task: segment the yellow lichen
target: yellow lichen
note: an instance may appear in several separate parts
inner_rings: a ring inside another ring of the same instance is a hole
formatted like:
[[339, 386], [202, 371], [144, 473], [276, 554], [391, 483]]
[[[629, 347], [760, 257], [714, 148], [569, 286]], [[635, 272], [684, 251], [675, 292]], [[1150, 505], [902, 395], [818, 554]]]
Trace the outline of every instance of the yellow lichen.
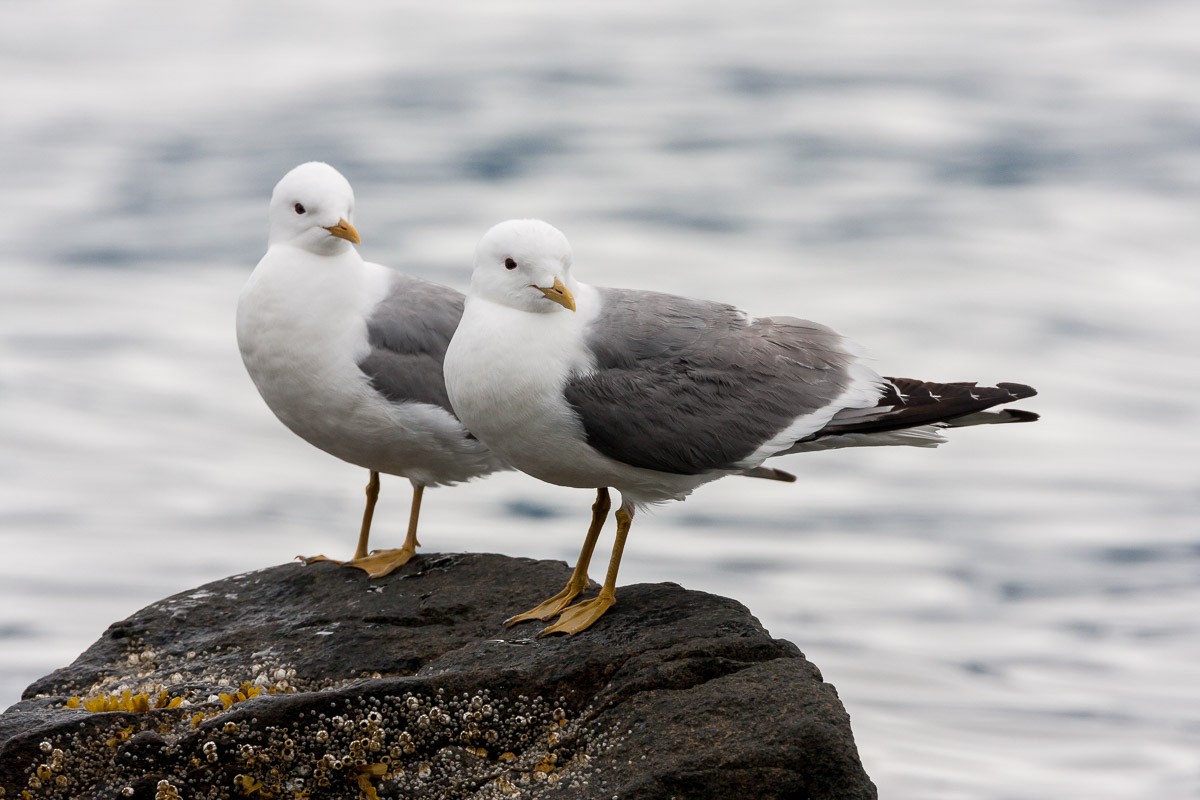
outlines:
[[106, 741], [106, 745], [111, 748], [115, 748], [122, 743], [128, 740], [133, 733], [134, 728], [130, 726], [119, 730], [111, 737]]
[[126, 689], [120, 695], [103, 693], [82, 699], [77, 696], [70, 697], [64, 706], [68, 708], [81, 708], [90, 712], [106, 712], [119, 711], [139, 713], [157, 709], [176, 708], [182, 705], [184, 699], [183, 695], [173, 696], [165, 689], [152, 699], [148, 693], [133, 694], [131, 690]]
[[252, 698], [257, 696], [261, 693], [261, 689], [248, 682], [243, 682], [235, 693], [220, 693], [218, 697], [226, 710], [235, 704]]
[[235, 776], [235, 786], [241, 795], [248, 796], [258, 793], [260, 797], [271, 797], [271, 795], [265, 791], [265, 785], [261, 782], [247, 775], [239, 775]]
[[354, 776], [362, 796], [368, 800], [379, 800], [378, 795], [371, 781], [372, 778], [384, 777], [388, 775], [388, 765], [383, 763], [374, 763], [358, 768]]

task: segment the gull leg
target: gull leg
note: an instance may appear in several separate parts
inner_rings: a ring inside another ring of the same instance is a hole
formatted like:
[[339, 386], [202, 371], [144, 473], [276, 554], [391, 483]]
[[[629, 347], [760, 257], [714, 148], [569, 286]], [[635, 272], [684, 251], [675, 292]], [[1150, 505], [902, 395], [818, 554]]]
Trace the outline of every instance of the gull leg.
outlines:
[[369, 553], [368, 544], [373, 515], [380, 491], [380, 477], [377, 471], [371, 470], [368, 484], [365, 490], [367, 499], [358, 542], [353, 559], [361, 559]]
[[615, 540], [605, 580], [600, 592], [596, 598], [579, 603], [563, 611], [557, 622], [543, 629], [538, 637], [556, 633], [577, 634], [588, 628], [603, 616], [615, 603], [615, 584], [624, 546], [634, 514], [633, 506], [623, 499], [622, 505], [614, 514], [617, 524]]
[[[380, 477], [377, 471], [371, 470], [369, 481], [365, 490], [367, 498], [358, 542], [353, 560], [357, 560], [367, 556], [369, 535], [375, 507], [378, 499], [380, 488]], [[317, 562], [327, 561], [339, 564], [347, 564], [352, 562], [345, 562], [330, 558], [324, 555], [318, 555], [309, 557], [301, 556], [297, 557], [307, 565]]]
[[534, 608], [505, 620], [504, 625], [509, 627], [520, 622], [534, 619], [545, 621], [560, 613], [577, 596], [585, 589], [588, 583], [587, 571], [597, 539], [611, 507], [611, 502], [608, 489], [603, 487], [597, 490], [597, 497], [592, 509], [592, 520], [582, 549], [573, 572], [564, 589]]
[[[417, 538], [417, 531], [424, 488], [424, 484], [411, 480], [413, 491], [408, 530], [404, 544], [398, 549], [374, 551], [369, 554], [357, 555], [344, 565], [363, 569], [372, 579], [385, 576], [407, 563], [416, 555], [416, 549], [419, 545]], [[360, 546], [365, 546], [365, 539], [360, 540]]]

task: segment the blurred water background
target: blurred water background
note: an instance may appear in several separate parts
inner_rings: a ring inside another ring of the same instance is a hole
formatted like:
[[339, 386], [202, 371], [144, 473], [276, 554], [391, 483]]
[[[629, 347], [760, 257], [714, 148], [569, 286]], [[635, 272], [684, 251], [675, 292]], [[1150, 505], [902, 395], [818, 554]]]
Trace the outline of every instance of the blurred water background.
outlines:
[[[572, 238], [580, 279], [734, 301], [756, 314], [785, 313], [819, 319], [866, 345], [888, 375], [1030, 382], [1042, 395], [1019, 405], [1045, 414], [1040, 424], [959, 431], [939, 450], [875, 449], [789, 457], [776, 464], [801, 476], [795, 486], [732, 478], [638, 519], [620, 582], [671, 581], [741, 599], [775, 635], [795, 641], [841, 692], [867, 769], [886, 798], [1200, 798], [1200, 277], [1200, 7], [1183, 0], [1027, 0], [985, 5], [948, 0], [601, 4], [208, 2], [50, 0], [10, 5], [0, 35], [0, 525], [0, 709], [36, 677], [70, 661], [112, 622], [165, 595], [306, 553], [350, 554], [366, 475], [305, 445], [272, 417], [243, 373], [232, 330], [236, 294], [265, 247], [267, 196], [286, 169], [311, 158], [332, 162], [355, 184], [365, 257], [465, 289], [474, 242], [491, 223], [515, 216], [543, 216]], [[506, 474], [426, 496], [422, 538], [428, 551], [490, 551], [574, 561], [592, 497]], [[407, 518], [408, 483], [386, 478], [373, 543], [396, 546]]]

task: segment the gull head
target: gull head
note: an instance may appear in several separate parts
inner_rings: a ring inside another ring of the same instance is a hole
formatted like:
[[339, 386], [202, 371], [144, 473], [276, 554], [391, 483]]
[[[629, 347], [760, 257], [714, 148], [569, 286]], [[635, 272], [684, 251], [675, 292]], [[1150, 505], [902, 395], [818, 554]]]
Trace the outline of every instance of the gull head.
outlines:
[[477, 244], [471, 290], [473, 295], [520, 310], [536, 313], [559, 313], [576, 310], [572, 288], [577, 286], [570, 274], [572, 251], [566, 238], [559, 230], [541, 220], [525, 219], [502, 222], [491, 228]]
[[308, 162], [294, 168], [281, 179], [274, 189], [269, 210], [270, 228], [269, 245], [287, 243], [321, 255], [332, 255], [340, 252], [361, 241], [353, 225], [354, 197], [350, 184], [342, 174], [327, 164], [319, 162]]

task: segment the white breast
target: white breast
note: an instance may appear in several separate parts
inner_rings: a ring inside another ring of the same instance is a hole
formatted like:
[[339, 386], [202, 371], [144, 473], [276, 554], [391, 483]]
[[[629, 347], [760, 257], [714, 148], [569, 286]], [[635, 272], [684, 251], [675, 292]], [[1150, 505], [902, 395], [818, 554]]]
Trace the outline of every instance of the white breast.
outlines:
[[389, 288], [389, 270], [362, 261], [353, 250], [335, 257], [319, 256], [285, 245], [272, 247], [254, 271], [239, 300], [237, 319], [238, 341], [247, 370], [268, 406], [289, 429], [320, 449], [361, 467], [409, 477], [430, 485], [466, 480], [496, 468], [495, 460], [478, 443], [466, 438], [462, 424], [443, 409], [419, 403], [392, 403], [375, 391], [357, 364], [370, 352], [365, 320]]
[[597, 291], [581, 284], [575, 296], [581, 312], [527, 313], [474, 296], [468, 298], [464, 314], [445, 358], [446, 387], [455, 412], [473, 433], [511, 465], [539, 479], [559, 485], [584, 488], [613, 487], [637, 504], [684, 497], [699, 485], [722, 476], [725, 472], [699, 476], [675, 475], [624, 465], [588, 446], [581, 420], [563, 397], [563, 388], [570, 374], [589, 371], [594, 364], [582, 336], [587, 323], [600, 304]]

